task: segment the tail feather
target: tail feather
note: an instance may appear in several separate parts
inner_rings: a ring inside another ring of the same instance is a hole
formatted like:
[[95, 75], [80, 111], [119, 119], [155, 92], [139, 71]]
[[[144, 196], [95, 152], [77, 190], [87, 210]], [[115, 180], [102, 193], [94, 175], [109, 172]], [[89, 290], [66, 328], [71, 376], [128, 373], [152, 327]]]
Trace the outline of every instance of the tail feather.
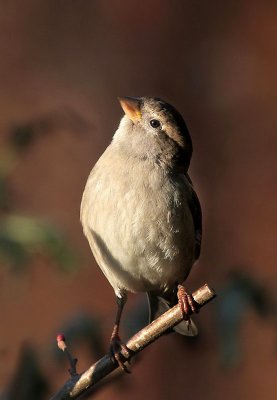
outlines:
[[[170, 309], [174, 304], [162, 297], [152, 293], [148, 291], [149, 312], [149, 322], [151, 322]], [[198, 330], [194, 322], [190, 319], [186, 321], [182, 321], [173, 328], [173, 331], [186, 336], [195, 336], [198, 334]]]

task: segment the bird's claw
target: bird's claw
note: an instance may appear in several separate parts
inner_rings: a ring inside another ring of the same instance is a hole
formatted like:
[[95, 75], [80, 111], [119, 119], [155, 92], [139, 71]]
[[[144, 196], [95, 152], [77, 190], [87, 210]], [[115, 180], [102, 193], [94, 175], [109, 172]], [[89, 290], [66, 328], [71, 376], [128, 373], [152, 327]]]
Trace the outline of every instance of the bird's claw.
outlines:
[[130, 357], [130, 351], [127, 347], [125, 343], [122, 342], [119, 336], [113, 336], [111, 339], [110, 344], [110, 348], [109, 350], [110, 356], [113, 361], [113, 362], [118, 363], [118, 364], [123, 371], [127, 373], [131, 373], [131, 372], [125, 363]]
[[178, 296], [178, 303], [180, 307], [183, 317], [184, 320], [188, 320], [189, 322], [189, 315], [192, 313], [198, 313], [198, 306], [197, 304], [191, 295], [187, 293], [185, 289], [182, 285], [178, 285], [177, 298]]

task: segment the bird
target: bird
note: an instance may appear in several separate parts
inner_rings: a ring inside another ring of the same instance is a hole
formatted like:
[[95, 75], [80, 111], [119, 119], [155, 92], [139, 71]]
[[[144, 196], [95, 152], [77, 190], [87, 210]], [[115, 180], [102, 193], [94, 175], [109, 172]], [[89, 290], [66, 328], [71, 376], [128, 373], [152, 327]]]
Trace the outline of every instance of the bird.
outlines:
[[80, 215], [82, 227], [96, 261], [114, 290], [117, 304], [117, 311], [109, 348], [111, 356], [126, 372], [130, 372], [124, 363], [129, 354], [127, 347], [120, 339], [119, 330], [122, 312], [129, 293], [144, 292], [148, 294], [150, 322], [176, 304], [179, 303], [184, 319], [173, 329], [178, 333], [190, 336], [197, 335], [197, 327], [188, 315], [198, 310], [192, 297], [182, 285], [200, 254], [202, 233], [202, 217], [200, 203], [188, 173], [193, 150], [191, 137], [183, 117], [176, 108], [160, 98], [152, 97], [125, 97], [118, 98], [124, 114], [110, 144], [96, 163], [89, 175], [82, 197]]

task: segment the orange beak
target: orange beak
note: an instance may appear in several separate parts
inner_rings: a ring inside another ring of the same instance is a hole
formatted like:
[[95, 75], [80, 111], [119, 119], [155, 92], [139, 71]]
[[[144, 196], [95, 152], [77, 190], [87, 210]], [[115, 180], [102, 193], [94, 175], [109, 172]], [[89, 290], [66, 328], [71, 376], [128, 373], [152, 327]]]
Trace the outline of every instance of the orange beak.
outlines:
[[118, 97], [119, 101], [125, 113], [134, 123], [141, 119], [142, 115], [140, 110], [141, 102], [139, 98], [131, 97]]

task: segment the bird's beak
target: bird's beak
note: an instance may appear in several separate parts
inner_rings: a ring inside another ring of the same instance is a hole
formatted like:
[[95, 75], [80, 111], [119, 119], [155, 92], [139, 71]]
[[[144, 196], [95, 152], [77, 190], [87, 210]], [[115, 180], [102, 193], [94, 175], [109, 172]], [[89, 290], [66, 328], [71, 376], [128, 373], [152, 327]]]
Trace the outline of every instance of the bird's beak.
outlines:
[[118, 97], [119, 101], [125, 113], [134, 123], [141, 119], [142, 115], [140, 110], [141, 106], [141, 102], [139, 98], [131, 97]]

